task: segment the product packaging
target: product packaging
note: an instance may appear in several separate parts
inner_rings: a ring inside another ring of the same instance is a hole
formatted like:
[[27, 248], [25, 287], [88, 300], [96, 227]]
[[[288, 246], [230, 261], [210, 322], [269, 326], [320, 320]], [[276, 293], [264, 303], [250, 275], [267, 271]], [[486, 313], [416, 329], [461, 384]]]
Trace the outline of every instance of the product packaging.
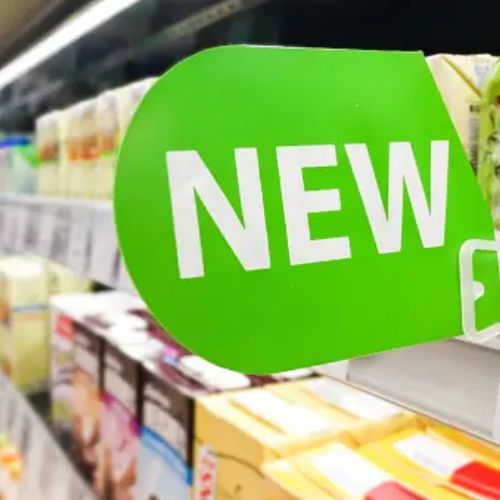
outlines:
[[343, 383], [324, 377], [319, 377], [301, 381], [275, 385], [268, 387], [269, 391], [291, 402], [306, 402], [325, 415], [331, 415], [345, 423], [346, 430], [358, 444], [364, 444], [416, 425], [417, 421], [415, 414]]
[[35, 123], [36, 144], [39, 158], [38, 177], [38, 192], [42, 195], [53, 196], [57, 194], [58, 188], [57, 180], [58, 176], [60, 157], [60, 119], [61, 113], [58, 111], [54, 111], [38, 118]]
[[426, 58], [446, 106], [474, 170], [477, 168], [478, 156], [480, 106], [482, 94], [485, 83], [491, 74], [497, 62], [497, 58], [488, 54], [468, 55], [437, 54]]
[[329, 498], [339, 498], [347, 500], [357, 500], [361, 499], [372, 500], [423, 500], [428, 497], [422, 496], [413, 486], [383, 469], [361, 455], [356, 451], [341, 443], [335, 443], [294, 456], [287, 460], [278, 461], [264, 466], [265, 482], [265, 493], [261, 498], [265, 500], [296, 500], [310, 498], [321, 500]]
[[3, 368], [5, 372], [19, 389], [29, 393], [38, 392], [46, 386], [48, 375], [48, 318], [47, 311], [48, 289], [48, 276], [44, 265], [37, 259], [10, 257], [2, 260], [0, 266], [0, 340], [2, 344], [3, 362]]
[[140, 306], [141, 302], [130, 295], [114, 291], [105, 291], [96, 293], [75, 293], [53, 296], [50, 300], [51, 322], [50, 388], [51, 404], [51, 422], [57, 437], [64, 443], [68, 443], [70, 439], [72, 416], [73, 390], [74, 350], [75, 323], [87, 317], [105, 312], [125, 310]]
[[[72, 422], [72, 433], [75, 446], [75, 458], [85, 476], [90, 480], [95, 481], [95, 470], [97, 465], [100, 442], [101, 410], [101, 397], [103, 384], [104, 354], [105, 338], [110, 335], [115, 327], [125, 328], [129, 323], [134, 324], [140, 322], [138, 329], [144, 328], [144, 323], [140, 318], [116, 311], [112, 311], [97, 315], [88, 315], [74, 324], [74, 360]], [[129, 306], [123, 309], [130, 309], [138, 307], [137, 301], [125, 294], [121, 294]]]
[[224, 390], [251, 386], [252, 378], [217, 367], [177, 348], [175, 343], [167, 338], [162, 362], [145, 362], [143, 393], [143, 424], [140, 447], [137, 498], [143, 500], [154, 498], [158, 500], [179, 500], [190, 499], [192, 494], [195, 432], [194, 430], [196, 401], [203, 396]]
[[240, 500], [264, 498], [265, 484], [262, 473], [262, 468], [265, 463], [292, 455], [334, 441], [354, 445], [354, 442], [346, 431], [346, 418], [342, 415], [327, 414], [319, 411], [316, 406], [307, 401], [293, 402], [270, 391], [273, 385], [239, 392], [205, 397], [197, 401], [195, 425], [197, 441], [195, 479], [195, 498], [233, 498], [237, 496]]
[[163, 351], [163, 344], [149, 336], [146, 331], [134, 330], [115, 326], [113, 331], [105, 341], [101, 425], [101, 437], [96, 484], [97, 490], [101, 498], [117, 500], [134, 500], [136, 496], [137, 463], [142, 413], [142, 363], [149, 359], [158, 359]]
[[69, 193], [70, 197], [83, 198], [90, 198], [92, 194], [96, 166], [98, 157], [97, 138], [97, 126], [96, 99], [89, 99], [78, 104], [76, 109], [77, 131], [77, 158], [71, 167], [69, 178]]
[[478, 175], [479, 184], [492, 213], [496, 229], [500, 231], [500, 67], [498, 64], [495, 70], [486, 83], [484, 91], [482, 96], [480, 118], [480, 139], [479, 152]]
[[98, 117], [97, 124], [97, 141], [98, 157], [96, 162], [94, 179], [92, 185], [92, 197], [102, 199], [110, 199], [112, 196], [115, 173], [115, 167], [120, 138], [120, 130], [118, 118], [118, 98], [116, 89], [102, 93], [97, 97], [96, 106], [96, 113]]
[[481, 457], [467, 449], [442, 436], [420, 430], [408, 430], [384, 439], [361, 447], [359, 451], [364, 456], [389, 470], [397, 470], [399, 474], [404, 476], [417, 487], [426, 483], [432, 486], [432, 494], [427, 493], [426, 497], [441, 499], [470, 497], [477, 498], [498, 498], [500, 494], [500, 472], [497, 462], [487, 457]]

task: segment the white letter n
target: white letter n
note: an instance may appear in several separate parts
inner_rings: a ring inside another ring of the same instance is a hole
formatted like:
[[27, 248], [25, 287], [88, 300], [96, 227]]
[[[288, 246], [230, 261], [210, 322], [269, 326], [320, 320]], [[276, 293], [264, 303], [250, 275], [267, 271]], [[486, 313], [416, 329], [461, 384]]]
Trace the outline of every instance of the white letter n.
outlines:
[[197, 195], [225, 239], [245, 269], [250, 270], [270, 268], [270, 260], [257, 153], [255, 148], [235, 149], [236, 166], [244, 226], [241, 223], [227, 199], [205, 164], [196, 151], [179, 151], [167, 152], [166, 156], [168, 176], [170, 186], [174, 228], [180, 277], [184, 279], [204, 276], [204, 267], [196, 200]]
[[403, 190], [405, 184], [424, 248], [437, 247], [444, 245], [447, 197], [448, 159], [448, 141], [431, 141], [430, 182], [430, 203], [427, 200], [410, 142], [392, 142], [389, 147], [389, 169], [388, 210], [386, 214], [366, 145], [362, 144], [350, 144], [345, 147], [373, 234], [379, 253], [397, 252], [401, 250], [402, 242]]

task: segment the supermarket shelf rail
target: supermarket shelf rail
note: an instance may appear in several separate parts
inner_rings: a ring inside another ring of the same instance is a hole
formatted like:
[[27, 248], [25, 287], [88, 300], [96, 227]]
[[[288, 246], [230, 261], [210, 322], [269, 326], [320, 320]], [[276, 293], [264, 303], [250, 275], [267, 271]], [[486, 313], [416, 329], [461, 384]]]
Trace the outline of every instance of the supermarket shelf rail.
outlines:
[[28, 253], [50, 259], [68, 268], [79, 275], [88, 277], [110, 287], [134, 293], [135, 291], [120, 254], [114, 224], [112, 203], [103, 201], [52, 198], [32, 195], [2, 195], [0, 199], [0, 247], [3, 252]]
[[95, 496], [88, 486], [78, 474], [43, 422], [31, 406], [27, 399], [19, 392], [15, 388], [5, 376], [0, 372], [0, 434], [6, 435], [22, 456], [24, 472], [21, 476], [19, 487], [19, 498], [46, 498], [56, 499], [69, 498], [77, 500], [94, 500]]

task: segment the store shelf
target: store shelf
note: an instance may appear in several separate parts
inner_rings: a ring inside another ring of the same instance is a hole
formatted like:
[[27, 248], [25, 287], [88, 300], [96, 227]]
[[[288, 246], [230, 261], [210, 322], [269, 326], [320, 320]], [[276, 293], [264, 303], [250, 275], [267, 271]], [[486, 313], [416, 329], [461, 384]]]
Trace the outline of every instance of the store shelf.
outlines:
[[88, 500], [94, 500], [95, 496], [88, 486], [78, 474], [43, 422], [22, 394], [15, 389], [4, 375], [0, 371], [0, 434], [7, 436], [10, 442], [17, 448], [23, 459], [23, 471], [20, 484], [21, 498], [34, 498]]
[[336, 378], [341, 378], [360, 388], [461, 429], [475, 436], [500, 444], [500, 345], [497, 339], [481, 345], [455, 339], [391, 351], [386, 353], [355, 359], [345, 363], [337, 363], [321, 367], [320, 371]]
[[26, 195], [0, 195], [0, 247], [3, 252], [29, 253], [50, 259], [63, 265], [82, 276], [86, 276], [108, 286], [130, 292], [134, 290], [120, 255], [114, 224], [112, 204], [108, 202], [51, 198]]

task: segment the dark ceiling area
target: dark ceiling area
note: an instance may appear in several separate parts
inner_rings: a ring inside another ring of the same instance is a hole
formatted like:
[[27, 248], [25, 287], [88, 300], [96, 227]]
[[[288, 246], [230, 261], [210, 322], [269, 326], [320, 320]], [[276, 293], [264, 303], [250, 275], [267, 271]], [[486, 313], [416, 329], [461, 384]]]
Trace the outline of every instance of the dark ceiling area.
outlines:
[[[0, 90], [0, 129], [7, 131], [24, 131], [32, 129], [34, 117], [47, 110], [63, 107], [105, 89], [123, 84], [142, 77], [160, 74], [177, 61], [197, 51], [210, 46], [233, 43], [273, 44], [320, 47], [407, 50], [421, 50], [428, 54], [440, 52], [468, 53], [481, 52], [500, 54], [500, 38], [498, 34], [498, 20], [500, 16], [500, 4], [485, 0], [477, 0], [474, 5], [448, 0], [376, 0], [141, 0], [135, 5], [45, 62], [7, 87]], [[0, 66], [85, 4], [86, 0], [1, 0], [0, 5]]]

